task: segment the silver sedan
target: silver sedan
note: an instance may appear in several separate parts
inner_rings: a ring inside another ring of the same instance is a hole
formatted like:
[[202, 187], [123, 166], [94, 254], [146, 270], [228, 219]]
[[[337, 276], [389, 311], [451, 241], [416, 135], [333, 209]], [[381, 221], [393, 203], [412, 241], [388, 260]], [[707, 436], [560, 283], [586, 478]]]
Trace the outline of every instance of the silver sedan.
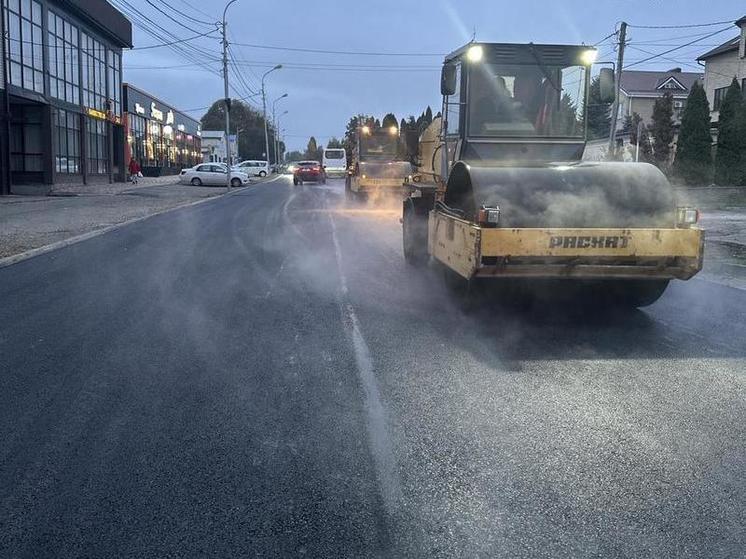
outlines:
[[[226, 185], [226, 179], [227, 169], [224, 164], [214, 163], [204, 163], [181, 171], [180, 178], [180, 183], [196, 186], [207, 185]], [[244, 172], [234, 170], [231, 171], [231, 186], [238, 187], [249, 183], [249, 176]]]

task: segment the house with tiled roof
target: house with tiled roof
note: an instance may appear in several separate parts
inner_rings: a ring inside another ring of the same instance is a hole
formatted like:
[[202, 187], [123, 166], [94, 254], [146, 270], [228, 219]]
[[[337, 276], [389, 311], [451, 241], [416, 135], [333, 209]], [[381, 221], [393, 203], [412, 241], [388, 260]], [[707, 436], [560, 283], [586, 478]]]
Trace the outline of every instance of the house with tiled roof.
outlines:
[[626, 70], [622, 72], [620, 84], [620, 118], [622, 123], [625, 117], [630, 116], [634, 113], [638, 113], [646, 124], [650, 125], [655, 101], [667, 92], [672, 94], [674, 101], [674, 122], [678, 125], [689, 93], [694, 83], [703, 79], [703, 74], [695, 72], [684, 72], [679, 68], [675, 68], [665, 71], [648, 71]]
[[738, 29], [738, 35], [698, 57], [697, 61], [704, 64], [704, 86], [710, 104], [713, 124], [719, 120], [719, 108], [734, 77], [738, 80], [743, 89], [746, 85], [746, 15], [733, 23]]

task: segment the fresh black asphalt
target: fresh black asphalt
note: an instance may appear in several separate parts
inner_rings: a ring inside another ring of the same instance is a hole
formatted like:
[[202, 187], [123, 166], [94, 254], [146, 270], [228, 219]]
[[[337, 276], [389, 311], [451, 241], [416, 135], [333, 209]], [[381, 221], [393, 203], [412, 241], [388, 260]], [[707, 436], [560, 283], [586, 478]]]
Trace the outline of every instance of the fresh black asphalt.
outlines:
[[285, 177], [195, 207], [179, 209], [0, 270], [0, 557], [744, 557], [746, 541], [746, 292], [697, 279], [672, 285], [661, 301], [646, 309], [624, 312], [590, 308], [464, 309], [450, 297], [436, 268], [413, 269], [403, 262], [396, 204], [345, 202], [341, 182], [296, 187]]

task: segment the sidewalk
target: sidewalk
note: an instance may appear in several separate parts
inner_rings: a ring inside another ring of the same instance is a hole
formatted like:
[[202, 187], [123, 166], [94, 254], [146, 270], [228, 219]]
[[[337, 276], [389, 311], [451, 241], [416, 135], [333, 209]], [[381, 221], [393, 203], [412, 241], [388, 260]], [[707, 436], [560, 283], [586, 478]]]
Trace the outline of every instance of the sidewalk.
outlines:
[[55, 243], [174, 208], [224, 194], [226, 189], [218, 187], [199, 187], [178, 184], [176, 176], [145, 179], [137, 186], [127, 183], [120, 183], [101, 185], [65, 185], [50, 196], [12, 196], [0, 197], [0, 266], [4, 265], [2, 259]]
[[178, 183], [178, 175], [170, 175], [159, 177], [146, 177], [140, 178], [137, 185], [128, 182], [105, 184], [62, 184], [54, 185], [52, 189], [52, 196], [71, 195], [95, 195], [118, 194], [134, 189]]

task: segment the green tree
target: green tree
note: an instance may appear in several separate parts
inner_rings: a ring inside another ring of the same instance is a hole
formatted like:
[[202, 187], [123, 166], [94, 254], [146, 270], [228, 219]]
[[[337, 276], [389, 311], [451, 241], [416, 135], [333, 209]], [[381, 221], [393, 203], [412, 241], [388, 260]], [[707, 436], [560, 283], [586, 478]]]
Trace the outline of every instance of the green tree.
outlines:
[[311, 136], [307, 144], [307, 148], [306, 150], [305, 157], [310, 160], [313, 159], [317, 159], [318, 155], [318, 146], [315, 137]]
[[710, 132], [710, 108], [704, 88], [695, 81], [688, 96], [686, 105], [683, 112], [674, 164], [674, 172], [684, 181], [691, 184], [697, 184], [708, 183], [711, 178], [712, 168], [712, 140]]
[[432, 110], [430, 106], [429, 105], [426, 109], [424, 119], [425, 126], [427, 126], [432, 123], [433, 119], [433, 115]]
[[286, 154], [286, 161], [299, 161], [304, 159], [304, 153], [300, 151], [294, 150], [295, 151], [291, 151]]
[[[238, 154], [233, 154], [245, 159], [261, 159], [261, 155], [265, 151], [264, 138], [264, 121], [262, 115], [247, 104], [241, 101], [233, 100], [230, 113], [231, 119], [230, 134], [236, 134], [239, 129], [238, 139]], [[225, 124], [225, 107], [222, 99], [214, 102], [201, 119], [202, 130], [224, 130]], [[270, 144], [273, 144], [274, 131], [270, 128]]]
[[734, 78], [719, 109], [719, 117], [714, 179], [717, 184], [724, 185], [738, 184], [741, 180], [741, 167], [744, 159], [743, 148], [743, 140], [739, 136], [742, 132], [739, 128], [743, 101], [740, 87], [736, 78]]
[[597, 75], [591, 82], [588, 101], [584, 109], [585, 116], [588, 123], [588, 133], [589, 139], [593, 139], [608, 138], [610, 131], [610, 104], [601, 102], [600, 79]]
[[737, 182], [740, 186], [746, 186], [746, 96], [740, 104], [737, 121], [738, 136], [740, 140], [739, 151], [740, 151], [739, 174]]
[[656, 100], [653, 107], [652, 120], [650, 128], [650, 132], [653, 137], [653, 152], [654, 162], [662, 169], [667, 169], [669, 165], [674, 135], [673, 110], [673, 96], [667, 90], [664, 95]]
[[559, 109], [552, 114], [552, 129], [555, 134], [566, 136], [573, 136], [582, 132], [580, 122], [577, 117], [577, 107], [568, 94], [563, 94], [560, 100]]
[[639, 161], [651, 163], [653, 159], [652, 147], [647, 127], [644, 125], [642, 117], [638, 113], [633, 112], [632, 116], [626, 116], [623, 131], [630, 133], [630, 143], [633, 150], [633, 154], [636, 152], [638, 143], [638, 129], [640, 133], [639, 142]]
[[341, 148], [343, 147], [343, 143], [338, 139], [335, 137], [333, 137], [328, 140], [326, 148], [329, 149], [337, 148]]
[[392, 113], [387, 113], [384, 117], [381, 126], [384, 128], [389, 128], [392, 126], [398, 127], [398, 120], [396, 116]]

